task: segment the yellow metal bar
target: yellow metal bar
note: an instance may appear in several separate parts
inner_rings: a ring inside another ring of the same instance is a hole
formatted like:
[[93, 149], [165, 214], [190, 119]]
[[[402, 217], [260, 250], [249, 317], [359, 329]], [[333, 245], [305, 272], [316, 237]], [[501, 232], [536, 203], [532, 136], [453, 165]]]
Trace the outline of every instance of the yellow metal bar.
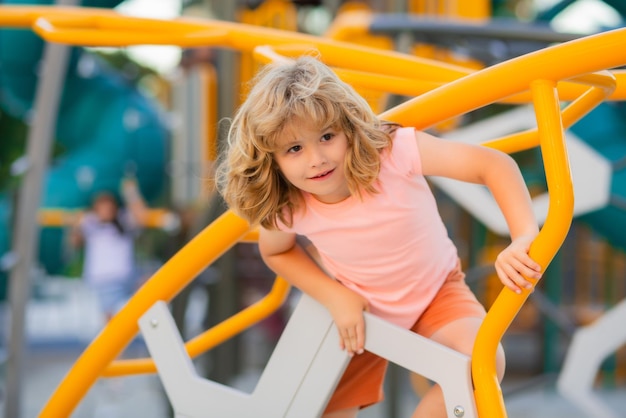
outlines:
[[167, 21], [132, 17], [103, 13], [98, 8], [83, 8], [80, 13], [73, 8], [56, 7], [53, 13], [51, 6], [0, 6], [3, 15], [0, 19], [0, 25], [11, 25], [32, 26], [33, 30], [47, 41], [87, 46], [109, 46], [118, 47], [139, 44], [161, 44], [185, 46], [214, 45], [233, 48], [242, 51], [251, 51], [258, 45], [308, 44], [316, 45], [326, 59], [346, 61], [345, 57], [350, 57], [349, 61], [354, 69], [366, 71], [376, 68], [382, 73], [407, 77], [421, 77], [438, 81], [450, 81], [468, 73], [469, 69], [418, 57], [409, 56], [393, 51], [386, 51], [360, 45], [332, 40], [294, 32], [223, 21], [180, 18]]
[[40, 209], [38, 212], [38, 221], [40, 225], [48, 227], [62, 227], [74, 225], [83, 214], [83, 211], [79, 210], [74, 210], [54, 209], [50, 208], [48, 209]]
[[[105, 17], [101, 16], [86, 20], [75, 18], [71, 20], [55, 17], [40, 18], [33, 24], [33, 30], [42, 37], [49, 36], [54, 42], [72, 44], [80, 39], [85, 39], [79, 42], [84, 45], [92, 45], [96, 46], [103, 43], [107, 45], [121, 47], [133, 44], [141, 44], [178, 45], [184, 47], [191, 47], [204, 46], [208, 44], [226, 44], [228, 37], [228, 33], [224, 31], [211, 29], [197, 29], [193, 31], [176, 30], [177, 25], [169, 24], [171, 31], [165, 31], [154, 28], [143, 32], [127, 29], [119, 29], [111, 30], [112, 23], [120, 21], [120, 16]], [[94, 36], [93, 27], [109, 26]], [[144, 18], [144, 23], [151, 23]], [[102, 42], [103, 37], [106, 37], [106, 42]], [[88, 24], [87, 28], [81, 25]], [[62, 31], [57, 27], [63, 27]]]
[[[280, 307], [284, 302], [289, 293], [290, 285], [284, 279], [277, 277], [270, 292], [261, 300], [192, 339], [185, 344], [188, 355], [193, 358], [211, 349], [244, 330], [266, 318]], [[156, 372], [156, 365], [151, 358], [118, 360], [109, 365], [102, 374], [103, 377], [112, 377], [132, 374], [151, 373]]]
[[[540, 233], [530, 248], [530, 256], [545, 269], [556, 253], [567, 235], [573, 215], [573, 189], [560, 115], [559, 102], [556, 92], [556, 82], [548, 80], [537, 80], [530, 83], [537, 118], [541, 146], [550, 198], [550, 204], [546, 221]], [[529, 295], [529, 290], [524, 290], [519, 296], [505, 287], [490, 309], [479, 331], [472, 355], [472, 370], [476, 403], [479, 416], [492, 418], [507, 417], [499, 384], [496, 374], [495, 361], [497, 347], [504, 333]]]
[[[65, 227], [73, 225], [84, 215], [84, 211], [80, 210], [72, 210], [48, 208], [38, 210], [38, 220], [40, 225], [47, 227]], [[161, 208], [151, 208], [147, 210], [147, 214], [145, 222], [143, 226], [150, 228], [159, 228], [165, 226], [173, 214], [171, 211]]]
[[[345, 81], [360, 87], [409, 96], [417, 96], [447, 84], [442, 81], [433, 81], [415, 76], [411, 77], [406, 77], [389, 75], [389, 71], [380, 73], [357, 71], [339, 67], [333, 67], [334, 71]], [[259, 62], [268, 63], [295, 57], [312, 52], [321, 54], [313, 44], [289, 44], [285, 45], [264, 45], [254, 48], [254, 56]], [[626, 72], [621, 70], [603, 71], [604, 77], [612, 75], [612, 81], [611, 94], [604, 98], [604, 100], [622, 100], [626, 98]], [[580, 85], [581, 79], [577, 77], [578, 82], [566, 81], [558, 83], [559, 96], [566, 100], [575, 100], [586, 93], [588, 87]], [[517, 104], [525, 104], [532, 100], [530, 93], [523, 91], [497, 100], [502, 103]], [[330, 65], [346, 65], [345, 59], [333, 62], [329, 57], [323, 57], [325, 62]], [[616, 82], [619, 78], [623, 86], [620, 90]]]
[[160, 268], [151, 279], [145, 284], [110, 322], [82, 354], [49, 400], [40, 414], [40, 418], [55, 418], [68, 416], [108, 364], [121, 352], [137, 333], [138, 329], [137, 320], [158, 300], [169, 301], [186, 285], [190, 282], [202, 271], [249, 231], [247, 222], [228, 211], [200, 233]]
[[[590, 111], [609, 96], [613, 92], [616, 87], [616, 80], [612, 73], [605, 71], [604, 72], [591, 74], [575, 78], [577, 82], [593, 85], [562, 111], [562, 121], [564, 129], [568, 129]], [[537, 129], [532, 129], [503, 137], [486, 142], [483, 145], [498, 149], [509, 154], [532, 148], [539, 145], [539, 137]]]
[[37, 19], [44, 15], [49, 17], [54, 16], [65, 18], [73, 16], [78, 16], [85, 20], [94, 15], [103, 16], [109, 15], [114, 16], [120, 15], [116, 11], [109, 9], [97, 9], [76, 7], [42, 6], [30, 6], [2, 5], [0, 9], [3, 13], [0, 13], [0, 26], [21, 28], [26, 27], [31, 27]]
[[616, 80], [616, 88], [612, 94], [607, 100], [624, 100], [626, 97], [626, 70], [622, 69], [615, 69], [611, 71]]
[[218, 103], [217, 96], [218, 92], [217, 83], [217, 71], [213, 65], [205, 64], [201, 66], [201, 74], [205, 90], [204, 95], [206, 102], [205, 112], [202, 121], [206, 147], [205, 162], [215, 162], [218, 157], [218, 143], [216, 131], [218, 131], [217, 124]]
[[241, 242], [258, 242], [259, 235], [259, 231], [258, 228], [256, 228], [248, 232], [241, 240]]
[[[208, 46], [215, 45], [248, 51], [265, 44], [273, 46], [307, 44], [319, 50], [325, 62], [332, 64], [341, 63], [346, 68], [385, 75], [438, 83], [449, 82], [470, 73], [470, 69], [413, 56], [298, 33], [229, 22], [183, 18], [165, 21], [124, 16], [93, 8], [76, 9], [45, 6], [0, 6], [0, 25], [34, 26], [34, 30], [48, 41], [90, 46], [126, 46], [141, 43], [189, 46], [200, 45]], [[559, 76], [564, 72], [580, 74], [623, 65], [622, 54], [613, 49], [613, 53], [606, 53], [620, 43], [620, 34], [607, 39], [608, 32], [597, 35], [605, 45], [600, 50], [589, 37], [566, 43], [571, 45], [563, 56], [578, 50], [578, 55], [574, 60], [578, 66], [587, 66], [592, 61], [595, 68], [566, 70], [558, 59], [547, 59], [548, 54], [554, 57], [561, 49], [550, 48], [525, 56], [524, 61], [531, 55], [540, 54], [538, 60], [540, 65], [533, 68], [532, 74], [553, 72], [555, 77], [548, 75], [548, 79], [568, 79], [567, 75]], [[528, 102], [530, 97], [519, 92], [519, 96], [502, 95], [502, 101], [515, 103]], [[568, 100], [568, 91], [576, 96], [580, 95], [580, 90], [574, 90], [564, 82], [565, 95], [560, 91], [561, 99]], [[512, 84], [528, 68], [522, 68], [506, 75]], [[609, 99], [618, 100], [626, 97], [626, 87], [621, 87]], [[580, 51], [589, 51], [590, 56], [583, 56], [586, 52]]]
[[[343, 68], [333, 67], [334, 72], [345, 81], [356, 87], [362, 87], [378, 91], [413, 96], [419, 95], [445, 84], [445, 82], [424, 80], [420, 78], [395, 76], [386, 74], [353, 70]], [[254, 57], [259, 61], [263, 63], [274, 62], [305, 54], [316, 50], [315, 45], [306, 44], [300, 45], [293, 45], [277, 46], [273, 47], [269, 46], [260, 46], [254, 49]], [[327, 57], [324, 57], [326, 63], [331, 64]]]
[[[383, 119], [389, 119], [391, 111], [395, 121], [407, 126], [415, 126], [419, 129], [427, 128], [443, 120], [452, 118], [524, 91], [533, 80], [544, 79], [555, 81], [571, 78], [580, 75], [616, 67], [626, 63], [626, 28], [610, 31], [578, 39], [528, 54], [471, 74], [447, 84], [442, 88], [435, 89], [410, 100], [381, 115]], [[428, 111], [417, 114], [414, 109], [420, 108], [426, 104]]]
[[[586, 91], [588, 87], [575, 82], [567, 81], [559, 81], [557, 84], [558, 93], [561, 100], [566, 101], [572, 100], [580, 96]], [[622, 100], [626, 99], [626, 70], [613, 69], [609, 71], [616, 80], [616, 84], [615, 88], [609, 96], [605, 100], [609, 101]], [[532, 101], [532, 98], [529, 92], [523, 92], [507, 97], [501, 101], [505, 103], [517, 104], [528, 103]], [[549, 65], [556, 65], [556, 63], [552, 63]]]

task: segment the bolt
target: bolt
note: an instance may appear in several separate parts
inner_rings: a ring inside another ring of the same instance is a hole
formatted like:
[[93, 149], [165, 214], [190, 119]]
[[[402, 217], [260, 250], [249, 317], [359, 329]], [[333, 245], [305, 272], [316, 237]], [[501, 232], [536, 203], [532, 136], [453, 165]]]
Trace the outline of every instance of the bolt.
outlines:
[[157, 327], [159, 323], [157, 319], [153, 318], [152, 320], [151, 318], [150, 324], [152, 328], [156, 328]]
[[463, 417], [465, 412], [463, 407], [461, 406], [455, 406], [453, 412], [455, 417]]

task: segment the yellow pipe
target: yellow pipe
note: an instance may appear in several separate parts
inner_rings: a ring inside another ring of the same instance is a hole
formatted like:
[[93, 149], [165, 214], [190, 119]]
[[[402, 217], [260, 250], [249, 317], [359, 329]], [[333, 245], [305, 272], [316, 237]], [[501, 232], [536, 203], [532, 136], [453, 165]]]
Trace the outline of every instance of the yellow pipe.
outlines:
[[[562, 112], [562, 121], [564, 129], [568, 129], [610, 95], [616, 87], [616, 79], [609, 71], [603, 72], [576, 78], [579, 83], [593, 84], [568, 106]], [[498, 149], [509, 154], [532, 148], [539, 145], [539, 136], [536, 128], [529, 130], [509, 135], [483, 143], [483, 145]]]
[[76, 16], [86, 20], [95, 15], [100, 16], [107, 16], [105, 15], [116, 16], [120, 15], [116, 11], [109, 9], [101, 9], [74, 7], [44, 6], [30, 6], [2, 5], [0, 9], [3, 13], [0, 13], [0, 26], [21, 28], [22, 27], [31, 27], [37, 19], [44, 15], [47, 16], [56, 16], [60, 18], [64, 18]]
[[215, 66], [208, 64], [201, 66], [201, 75], [206, 87], [205, 91], [203, 92], [207, 102], [206, 103], [205, 112], [201, 122], [203, 125], [203, 131], [205, 135], [205, 142], [206, 146], [205, 155], [205, 161], [210, 162], [215, 162], [218, 157], [218, 142], [217, 135], [218, 127], [217, 115], [218, 99], [217, 101], [218, 87], [217, 72]]
[[[65, 227], [74, 225], [84, 214], [84, 211], [80, 210], [72, 210], [48, 208], [38, 210], [38, 221], [40, 225], [47, 227]], [[143, 226], [150, 228], [159, 228], [167, 225], [169, 218], [173, 215], [171, 211], [161, 208], [151, 208], [147, 210], [146, 218]]]
[[[334, 67], [334, 71], [345, 81], [358, 86], [374, 90], [410, 96], [417, 96], [446, 84], [446, 81], [435, 81], [424, 78], [419, 78], [416, 74], [410, 77], [390, 75], [390, 71], [375, 72], [371, 71], [366, 72]], [[254, 57], [261, 63], [267, 63], [294, 58], [303, 54], [315, 54], [322, 55], [315, 44], [287, 44], [285, 45], [259, 45], [254, 50]], [[558, 83], [559, 96], [564, 100], [573, 100], [584, 94], [588, 88], [573, 81], [562, 81]], [[622, 70], [602, 71], [607, 74], [612, 74], [615, 80], [621, 79], [622, 89], [617, 85], [613, 86], [613, 93], [604, 100], [621, 100], [626, 99], [626, 71]], [[516, 104], [529, 103], [532, 99], [529, 92], [523, 91], [497, 100], [501, 103]], [[345, 58], [340, 61], [333, 61], [327, 56], [323, 56], [324, 61], [331, 66], [347, 64]]]
[[169, 301], [186, 285], [192, 281], [196, 276], [246, 234], [249, 229], [247, 222], [228, 211], [201, 232], [158, 270], [152, 278], [141, 287], [133, 297], [107, 325], [82, 354], [60, 384], [40, 414], [40, 418], [55, 418], [69, 416], [73, 409], [109, 363], [117, 356], [138, 332], [137, 320], [158, 300]]
[[[522, 56], [471, 74], [447, 84], [442, 88], [435, 89], [401, 104], [393, 109], [382, 113], [381, 118], [390, 119], [389, 114], [392, 111], [394, 120], [406, 126], [415, 126], [419, 129], [427, 128], [437, 123], [460, 115], [492, 103], [525, 90], [532, 80], [543, 79], [555, 81], [622, 65], [626, 62], [626, 28], [610, 31], [578, 39]], [[429, 112], [421, 112], [417, 118], [415, 109], [425, 105]]]
[[87, 46], [110, 46], [119, 47], [137, 44], [161, 44], [185, 46], [205, 46], [216, 45], [233, 48], [242, 51], [251, 51], [258, 45], [308, 44], [315, 45], [323, 53], [325, 59], [346, 61], [347, 55], [354, 69], [368, 71], [372, 68], [377, 68], [382, 73], [407, 77], [421, 76], [435, 81], [450, 81], [468, 73], [469, 69], [413, 56], [409, 56], [393, 51], [389, 51], [293, 32], [223, 21], [180, 18], [166, 21], [100, 13], [98, 8], [84, 8], [82, 13], [73, 12], [63, 16], [62, 11], [73, 11], [73, 8], [56, 7], [55, 13], [50, 13], [50, 6], [1, 6], [0, 10], [7, 11], [0, 24], [31, 25], [34, 31], [47, 41]]
[[[50, 41], [91, 46], [126, 46], [141, 43], [189, 46], [194, 45], [219, 45], [246, 51], [263, 44], [275, 45], [306, 44], [315, 45], [321, 52], [325, 61], [332, 63], [336, 61], [347, 63], [350, 68], [395, 76], [439, 82], [448, 82], [470, 73], [468, 69], [418, 57], [404, 55], [393, 51], [386, 51], [297, 33], [228, 22], [182, 18], [167, 21], [123, 16], [104, 9], [39, 6], [0, 6], [0, 25], [31, 26], [45, 39]], [[590, 56], [578, 57], [573, 61], [587, 67], [586, 61], [601, 61], [592, 69], [581, 71], [569, 71], [579, 74], [622, 65], [621, 53], [605, 53], [620, 44], [618, 34], [613, 45], [606, 45], [602, 51], [593, 51], [594, 45], [581, 45], [591, 43], [589, 38], [600, 37], [605, 44], [608, 32], [570, 42], [569, 50], [581, 49], [583, 55], [589, 52]], [[535, 68], [535, 73], [553, 71], [560, 74], [563, 66], [555, 58]], [[626, 98], [626, 85], [622, 84], [609, 99], [616, 100]], [[580, 90], [575, 91], [564, 82], [566, 95], [559, 89], [561, 99], [568, 100], [570, 92], [574, 96], [580, 95]], [[536, 52], [554, 56], [560, 49], [553, 47]], [[518, 103], [529, 101], [527, 96], [520, 92], [522, 96], [517, 99], [502, 99]], [[615, 71], [618, 78], [624, 78], [624, 70]], [[516, 69], [517, 73], [509, 75], [511, 82], [521, 73]], [[558, 76], [554, 79], [568, 78]]]
[[[185, 345], [188, 355], [193, 358], [207, 351], [246, 329], [266, 318], [277, 310], [284, 302], [289, 293], [290, 285], [284, 279], [277, 277], [270, 292], [262, 299], [254, 304], [190, 340]], [[125, 375], [156, 372], [156, 365], [151, 358], [119, 360], [109, 365], [102, 373], [101, 377], [112, 377]]]
[[[444, 86], [446, 82], [429, 80], [421, 78], [410, 77], [390, 76], [388, 71], [381, 73], [358, 71], [334, 67], [334, 71], [345, 81], [357, 86], [374, 90], [410, 96], [417, 96], [436, 88]], [[294, 58], [300, 55], [309, 53], [320, 54], [315, 45], [307, 44], [290, 44], [274, 46], [266, 45], [259, 46], [254, 49], [254, 56], [259, 62], [267, 63]], [[617, 82], [620, 78], [622, 85], [626, 86], [626, 72], [618, 70], [602, 71], [603, 75], [598, 79], [606, 79], [607, 76], [611, 78], [611, 94], [603, 100], [621, 100], [626, 99], [626, 87], [618, 88]], [[572, 80], [558, 83], [559, 96], [564, 100], [575, 100], [586, 93], [588, 87], [579, 85], [582, 80], [578, 77]], [[497, 100], [501, 103], [516, 104], [529, 103], [532, 99], [529, 92], [524, 91]], [[332, 66], [341, 62], [331, 62], [327, 57], [323, 57], [325, 62]], [[585, 77], [593, 77], [596, 72]], [[589, 84], [593, 84], [589, 78]], [[602, 87], [601, 81], [598, 87]]]
[[[417, 96], [445, 84], [444, 82], [388, 75], [383, 73], [379, 74], [371, 72], [358, 71], [341, 68], [333, 67], [334, 72], [343, 80], [351, 84], [356, 87], [361, 87], [384, 92], [412, 96]], [[280, 47], [261, 46], [254, 49], [254, 57], [262, 63], [266, 63], [279, 61], [316, 51], [315, 45], [291, 45]], [[323, 57], [326, 62], [330, 64], [326, 57]]]
[[79, 210], [74, 210], [54, 209], [48, 208], [50, 209], [40, 209], [37, 215], [39, 224], [48, 227], [63, 227], [73, 225], [77, 223], [79, 218], [83, 215], [83, 211]]
[[[141, 43], [189, 46], [202, 45], [206, 46], [215, 45], [230, 47], [243, 51], [250, 51], [260, 44], [276, 45], [307, 44], [317, 47], [325, 62], [331, 63], [340, 62], [353, 69], [363, 71], [439, 83], [451, 81], [470, 73], [469, 69], [422, 58], [398, 53], [286, 31], [229, 22], [183, 18], [166, 21], [123, 16], [93, 8], [83, 8], [80, 12], [73, 8], [67, 8], [43, 6], [0, 6], [2, 13], [0, 24], [25, 25], [34, 25], [34, 30], [48, 41], [91, 46], [125, 46]], [[562, 61], [554, 60], [555, 64], [544, 62], [535, 67], [535, 73], [551, 70], [562, 72]], [[598, 63], [597, 69], [611, 68], [621, 65], [620, 54], [609, 54], [615, 65]], [[578, 62], [598, 61], [606, 51], [577, 59]], [[502, 98], [506, 102], [521, 103], [529, 100], [522, 92], [520, 97]], [[626, 97], [626, 87], [619, 89], [612, 99], [616, 100]], [[507, 76], [513, 81], [523, 69]], [[556, 52], [555, 48], [548, 48], [553, 56]], [[587, 51], [591, 48], [581, 46], [580, 50]], [[572, 91], [565, 82], [565, 91]], [[563, 99], [568, 100], [567, 95], [560, 95]], [[595, 71], [591, 69], [579, 73]]]
[[258, 242], [259, 236], [259, 232], [258, 228], [257, 228], [250, 230], [241, 240], [241, 242]]
[[[550, 204], [546, 221], [540, 233], [530, 248], [530, 256], [541, 265], [544, 271], [558, 250], [568, 232], [573, 214], [573, 189], [560, 115], [559, 102], [556, 93], [556, 82], [548, 80], [536, 80], [531, 83], [531, 89], [538, 122], [538, 127], [550, 198]], [[496, 374], [495, 361], [497, 347], [504, 333], [529, 295], [529, 290], [524, 290], [519, 296], [505, 287], [490, 309], [479, 331], [472, 355], [472, 371], [478, 416], [492, 418], [507, 417], [499, 384]]]

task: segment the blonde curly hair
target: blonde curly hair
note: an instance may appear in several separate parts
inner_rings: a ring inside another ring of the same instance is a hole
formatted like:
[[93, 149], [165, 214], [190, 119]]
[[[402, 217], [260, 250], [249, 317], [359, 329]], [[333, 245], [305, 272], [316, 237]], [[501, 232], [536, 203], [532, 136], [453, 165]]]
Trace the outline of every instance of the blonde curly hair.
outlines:
[[348, 150], [345, 162], [346, 179], [351, 194], [362, 197], [363, 192], [376, 193], [375, 185], [380, 169], [381, 151], [389, 147], [391, 142], [390, 131], [377, 117], [367, 103], [352, 87], [340, 80], [330, 68], [312, 56], [303, 56], [293, 60], [266, 65], [253, 80], [254, 86], [232, 120], [228, 134], [228, 145], [217, 168], [217, 181], [218, 189], [231, 209], [253, 225], [258, 224], [270, 229], [277, 227], [277, 219], [291, 227], [293, 214], [302, 202], [301, 191], [284, 179], [272, 155], [277, 149], [277, 142], [285, 127], [293, 122], [302, 121], [321, 127], [333, 126], [343, 131], [348, 141]]

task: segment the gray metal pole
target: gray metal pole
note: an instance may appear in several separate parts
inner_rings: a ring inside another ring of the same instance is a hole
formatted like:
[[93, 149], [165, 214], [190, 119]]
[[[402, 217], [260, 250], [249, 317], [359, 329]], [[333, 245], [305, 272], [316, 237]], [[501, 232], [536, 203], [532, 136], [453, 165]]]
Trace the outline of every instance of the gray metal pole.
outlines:
[[[236, 259], [235, 249], [231, 249], [222, 256], [217, 264], [220, 272], [220, 279], [213, 288], [209, 306], [209, 321], [215, 324], [234, 315], [239, 309], [238, 300], [240, 292], [237, 286], [239, 280], [235, 269]], [[218, 75], [218, 120], [232, 116], [237, 105], [236, 100], [239, 95], [238, 57], [235, 51], [219, 48], [216, 52], [216, 63]], [[239, 336], [216, 347], [209, 353], [211, 360], [211, 367], [207, 374], [211, 379], [224, 383], [233, 378], [240, 370], [241, 357], [239, 348], [241, 340]], [[212, 0], [211, 5], [217, 18], [228, 21], [236, 21], [237, 2], [219, 1]], [[223, 129], [218, 129], [218, 141], [223, 144]], [[212, 204], [219, 205], [222, 200], [218, 197]]]
[[[26, 306], [31, 292], [31, 273], [39, 240], [37, 214], [41, 201], [43, 177], [49, 161], [56, 124], [57, 115], [68, 59], [69, 47], [55, 44], [45, 44], [43, 58], [40, 69], [40, 79], [37, 88], [27, 141], [27, 167], [19, 193], [17, 205], [14, 209], [16, 214], [16, 222], [13, 234], [13, 252], [17, 257], [9, 276], [8, 289], [10, 305], [10, 328], [6, 374], [5, 417], [16, 418], [21, 417], [21, 401], [25, 329], [25, 320]], [[75, 4], [74, 0], [60, 1], [59, 4], [70, 5]]]

